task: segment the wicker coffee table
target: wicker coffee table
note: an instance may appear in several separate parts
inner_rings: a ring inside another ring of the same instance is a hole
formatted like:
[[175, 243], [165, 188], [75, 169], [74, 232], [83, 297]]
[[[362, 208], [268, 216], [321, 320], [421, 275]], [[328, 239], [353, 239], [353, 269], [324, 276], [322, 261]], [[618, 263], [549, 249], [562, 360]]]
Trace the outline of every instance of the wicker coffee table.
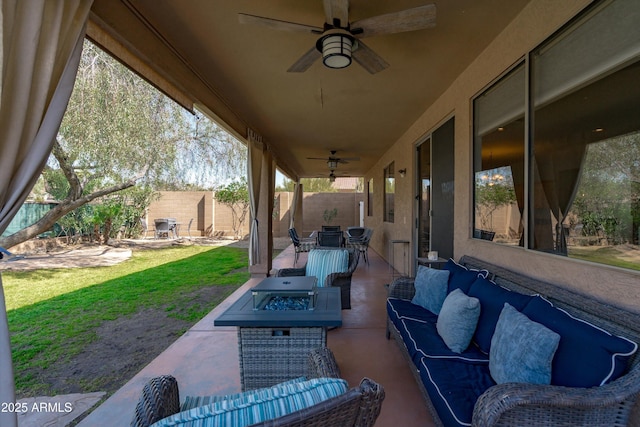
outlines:
[[[287, 310], [273, 311], [254, 308], [254, 299], [252, 291], [248, 291], [214, 321], [214, 326], [236, 326], [238, 330], [239, 359], [242, 390], [249, 390], [273, 385], [291, 379], [306, 375], [307, 357], [310, 351], [326, 346], [327, 327], [342, 326], [340, 288], [316, 288], [315, 305], [312, 310]], [[285, 288], [289, 286], [293, 289], [305, 287], [305, 277], [266, 278], [264, 285], [280, 289], [282, 285], [274, 282], [283, 280]]]

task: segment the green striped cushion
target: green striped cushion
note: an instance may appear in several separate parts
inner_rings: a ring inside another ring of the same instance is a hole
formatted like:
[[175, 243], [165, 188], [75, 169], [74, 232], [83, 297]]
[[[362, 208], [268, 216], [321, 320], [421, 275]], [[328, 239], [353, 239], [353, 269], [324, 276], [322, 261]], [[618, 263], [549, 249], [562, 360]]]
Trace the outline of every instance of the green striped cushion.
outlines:
[[348, 387], [345, 380], [332, 378], [319, 378], [303, 382], [280, 385], [270, 388], [267, 393], [259, 394], [253, 397], [245, 396], [241, 398], [216, 402], [212, 404], [191, 409], [168, 417], [152, 425], [152, 427], [168, 427], [172, 426], [187, 427], [242, 427], [277, 418], [301, 410], [342, 394], [346, 392]]
[[208, 405], [219, 401], [241, 399], [245, 400], [250, 399], [256, 400], [256, 395], [261, 396], [267, 396], [271, 393], [275, 393], [272, 389], [290, 384], [294, 384], [307, 381], [307, 377], [300, 377], [284, 382], [280, 383], [277, 385], [272, 387], [232, 394], [224, 395], [198, 396], [187, 396], [184, 403], [181, 406], [180, 411], [184, 411], [198, 407]]
[[349, 252], [343, 249], [330, 250], [322, 249], [317, 249], [309, 252], [306, 268], [306, 276], [315, 276], [317, 279], [317, 287], [324, 287], [326, 278], [329, 274], [339, 272], [345, 272], [348, 270]]

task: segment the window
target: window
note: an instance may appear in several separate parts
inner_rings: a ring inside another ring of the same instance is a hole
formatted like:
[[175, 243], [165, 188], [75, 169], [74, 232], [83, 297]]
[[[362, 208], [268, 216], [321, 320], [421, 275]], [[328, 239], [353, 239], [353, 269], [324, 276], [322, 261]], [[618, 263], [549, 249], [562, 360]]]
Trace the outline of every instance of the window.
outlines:
[[630, 250], [638, 250], [640, 226], [640, 87], [640, 27], [637, 23], [640, 4], [632, 0], [618, 0], [598, 3], [575, 25], [570, 26], [531, 54], [532, 92], [532, 118], [531, 195], [531, 220], [529, 230], [530, 247], [537, 250], [604, 263], [640, 269], [640, 260], [629, 258]]
[[[481, 231], [495, 232], [493, 241], [524, 246], [539, 251], [640, 270], [640, 258], [632, 256], [640, 247], [640, 84], [640, 28], [637, 24], [640, 4], [632, 0], [610, 0], [596, 3], [580, 17], [535, 50], [528, 56], [529, 85], [525, 78], [525, 66], [518, 66], [474, 100], [474, 105], [475, 238], [492, 237]], [[523, 229], [505, 234], [505, 222], [519, 221]], [[511, 201], [512, 211], [503, 215], [497, 205]], [[530, 153], [526, 165], [524, 152]], [[528, 186], [524, 186], [524, 177], [528, 177]], [[505, 154], [514, 159], [504, 160]], [[527, 223], [522, 222], [526, 211]], [[524, 100], [528, 93], [529, 105]], [[530, 131], [525, 132], [527, 121]]]
[[374, 205], [373, 196], [373, 178], [370, 178], [367, 184], [367, 215], [369, 216], [373, 216], [373, 203]]
[[384, 169], [384, 221], [394, 223], [394, 203], [395, 189], [394, 166], [394, 162], [391, 162], [388, 167]]
[[520, 64], [489, 89], [474, 100], [474, 173], [475, 177], [474, 196], [474, 237], [512, 245], [523, 245], [524, 180], [525, 144], [524, 114], [525, 98], [525, 64]]

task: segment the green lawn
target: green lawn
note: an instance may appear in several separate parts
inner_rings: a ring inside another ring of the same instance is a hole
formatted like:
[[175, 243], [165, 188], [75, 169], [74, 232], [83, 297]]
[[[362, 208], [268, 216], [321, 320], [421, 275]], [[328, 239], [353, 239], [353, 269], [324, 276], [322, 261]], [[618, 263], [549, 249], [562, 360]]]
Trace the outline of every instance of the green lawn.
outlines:
[[[68, 361], [97, 339], [96, 330], [106, 322], [135, 314], [142, 310], [164, 310], [168, 316], [185, 320], [194, 324], [250, 277], [247, 270], [248, 261], [246, 249], [219, 247], [190, 246], [164, 249], [134, 251], [131, 259], [115, 266], [75, 269], [41, 270], [26, 272], [6, 272], [2, 275], [6, 298], [16, 377], [16, 387], [20, 395], [48, 391], [46, 386], [38, 377], [37, 372], [44, 372], [50, 367]], [[213, 286], [221, 287], [219, 299], [200, 305], [197, 296], [205, 289]]]
[[[630, 258], [627, 253], [619, 247], [613, 247], [607, 246], [605, 247], [573, 247], [569, 248], [569, 255], [570, 257], [623, 268], [634, 270], [640, 270], [640, 264], [637, 260], [637, 256]], [[633, 255], [639, 251], [636, 250], [629, 252]]]

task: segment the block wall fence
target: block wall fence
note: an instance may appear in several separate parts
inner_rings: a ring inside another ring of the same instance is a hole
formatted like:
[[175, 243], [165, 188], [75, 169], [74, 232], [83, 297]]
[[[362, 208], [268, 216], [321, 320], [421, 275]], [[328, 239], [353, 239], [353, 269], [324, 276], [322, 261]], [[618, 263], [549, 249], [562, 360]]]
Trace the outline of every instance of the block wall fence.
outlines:
[[[186, 236], [188, 223], [193, 218], [190, 234], [194, 237], [233, 237], [232, 213], [230, 208], [216, 201], [213, 192], [201, 191], [161, 191], [159, 199], [151, 203], [147, 212], [148, 225], [153, 228], [154, 218], [175, 218], [180, 225], [180, 236]], [[297, 214], [296, 228], [300, 235], [307, 235], [327, 224], [323, 219], [325, 210], [337, 209], [337, 216], [331, 221], [331, 225], [340, 225], [344, 230], [349, 226], [360, 225], [360, 202], [364, 201], [364, 193], [305, 193], [303, 199], [303, 209], [302, 218]], [[290, 219], [290, 209], [294, 194], [290, 192], [277, 192], [274, 199], [273, 228], [273, 237], [288, 237], [288, 231]], [[245, 238], [249, 232], [249, 214], [247, 213], [241, 235]], [[302, 227], [298, 226], [302, 221]]]

